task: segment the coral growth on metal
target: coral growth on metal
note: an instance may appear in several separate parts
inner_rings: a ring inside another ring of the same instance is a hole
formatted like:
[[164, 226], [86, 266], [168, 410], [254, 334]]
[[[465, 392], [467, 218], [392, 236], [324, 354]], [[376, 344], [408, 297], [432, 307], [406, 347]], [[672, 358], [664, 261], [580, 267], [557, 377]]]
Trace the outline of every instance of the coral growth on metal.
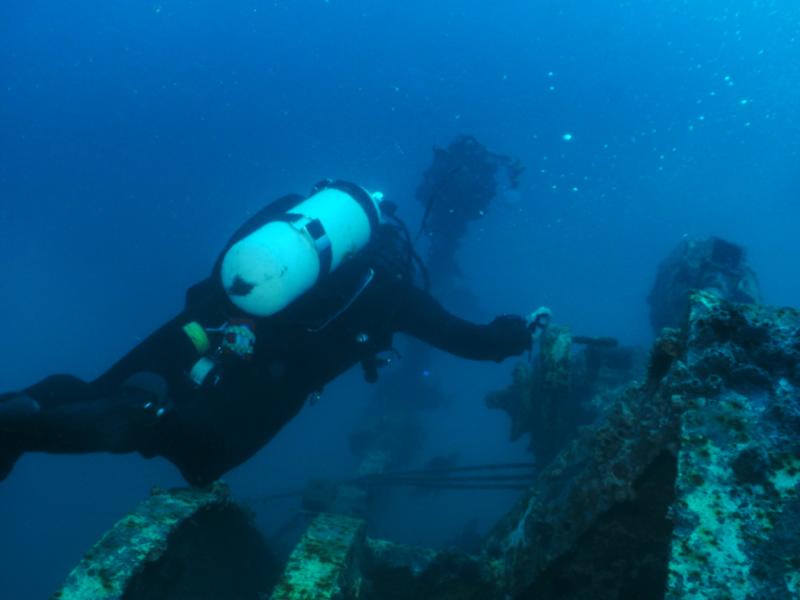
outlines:
[[271, 596], [272, 600], [343, 600], [358, 597], [361, 581], [357, 554], [362, 550], [365, 544], [365, 525], [362, 520], [342, 515], [319, 514], [311, 524], [303, 537], [290, 556], [289, 562], [282, 578]]
[[[617, 393], [598, 423], [580, 436], [542, 472], [532, 490], [494, 530], [486, 550], [500, 573], [500, 586], [515, 594], [543, 598], [615, 597], [623, 591], [644, 597], [689, 598], [796, 598], [800, 590], [800, 403], [800, 314], [795, 310], [729, 303], [710, 293], [692, 295], [688, 319], [682, 331], [668, 330], [653, 349], [648, 380]], [[601, 535], [603, 543], [594, 546], [592, 540]]]
[[167, 549], [170, 536], [182, 525], [194, 517], [198, 512], [223, 505], [228, 501], [228, 490], [223, 484], [217, 484], [209, 488], [203, 489], [156, 490], [131, 513], [116, 523], [86, 554], [68, 576], [62, 589], [54, 594], [54, 600], [111, 600], [123, 597], [132, 580], [149, 565], [158, 561]]

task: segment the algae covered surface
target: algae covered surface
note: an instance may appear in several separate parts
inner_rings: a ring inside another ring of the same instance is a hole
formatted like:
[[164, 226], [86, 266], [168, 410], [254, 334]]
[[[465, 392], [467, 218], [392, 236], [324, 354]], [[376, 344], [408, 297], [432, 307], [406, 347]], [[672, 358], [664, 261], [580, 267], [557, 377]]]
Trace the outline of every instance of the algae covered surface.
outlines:
[[359, 591], [361, 585], [357, 554], [365, 543], [365, 525], [362, 520], [342, 515], [320, 514], [315, 519], [291, 555], [283, 577], [271, 595], [273, 600], [341, 600], [358, 597]]
[[697, 294], [693, 302], [688, 334], [694, 343], [686, 357], [687, 363], [705, 385], [704, 393], [687, 399], [682, 418], [676, 500], [672, 513], [675, 524], [667, 598], [706, 599], [710, 591], [729, 599], [798, 597], [797, 576], [800, 563], [800, 396], [797, 387], [800, 316], [795, 310], [727, 304], [708, 294]]
[[168, 491], [157, 490], [133, 512], [120, 520], [89, 550], [81, 561], [69, 574], [63, 587], [53, 595], [53, 600], [98, 600], [122, 598], [133, 578], [144, 570], [147, 565], [160, 559], [168, 547], [169, 538], [181, 524], [200, 512], [227, 503], [228, 489], [220, 483], [206, 489], [184, 489]]

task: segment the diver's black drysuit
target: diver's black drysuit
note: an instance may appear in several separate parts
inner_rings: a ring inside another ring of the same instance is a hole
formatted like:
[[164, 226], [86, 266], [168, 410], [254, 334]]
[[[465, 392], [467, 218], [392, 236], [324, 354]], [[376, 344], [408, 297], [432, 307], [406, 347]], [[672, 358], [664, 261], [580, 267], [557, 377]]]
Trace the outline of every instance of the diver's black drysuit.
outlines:
[[[414, 284], [413, 250], [401, 227], [380, 224], [367, 247], [317, 284], [311, 291], [274, 316], [251, 320], [256, 340], [252, 356], [221, 355], [217, 383], [195, 384], [188, 375], [199, 355], [183, 327], [192, 321], [212, 330], [234, 319], [247, 317], [230, 302], [219, 280], [221, 257], [210, 277], [188, 290], [185, 309], [146, 339], [100, 377], [89, 383], [67, 375], [51, 376], [20, 393], [0, 396], [0, 480], [6, 476], [22, 452], [80, 453], [101, 451], [121, 453], [137, 451], [147, 457], [161, 455], [175, 464], [189, 484], [206, 485], [253, 455], [299, 412], [307, 398], [322, 390], [323, 385], [361, 361], [368, 379], [374, 379], [378, 353], [391, 349], [394, 332], [406, 333], [453, 354], [471, 359], [500, 361], [530, 348], [531, 336], [522, 317], [500, 316], [488, 325], [476, 325], [451, 315], [427, 292]], [[266, 207], [239, 229], [226, 248], [301, 201], [301, 196], [286, 196]]]

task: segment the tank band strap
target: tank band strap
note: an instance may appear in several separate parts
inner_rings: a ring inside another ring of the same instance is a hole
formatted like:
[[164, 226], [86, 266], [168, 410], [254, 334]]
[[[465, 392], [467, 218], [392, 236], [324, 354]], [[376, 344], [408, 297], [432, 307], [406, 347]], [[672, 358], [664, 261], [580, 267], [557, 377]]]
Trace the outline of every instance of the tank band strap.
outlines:
[[313, 219], [306, 224], [305, 228], [311, 238], [314, 242], [320, 263], [320, 278], [326, 276], [330, 271], [333, 255], [331, 241], [322, 223], [317, 219]]
[[286, 213], [276, 217], [274, 221], [282, 221], [290, 224], [298, 230], [303, 230], [308, 234], [312, 241], [318, 256], [320, 269], [319, 274], [319, 278], [325, 277], [331, 270], [333, 254], [331, 241], [322, 223], [319, 219], [310, 219], [301, 215], [293, 213]]

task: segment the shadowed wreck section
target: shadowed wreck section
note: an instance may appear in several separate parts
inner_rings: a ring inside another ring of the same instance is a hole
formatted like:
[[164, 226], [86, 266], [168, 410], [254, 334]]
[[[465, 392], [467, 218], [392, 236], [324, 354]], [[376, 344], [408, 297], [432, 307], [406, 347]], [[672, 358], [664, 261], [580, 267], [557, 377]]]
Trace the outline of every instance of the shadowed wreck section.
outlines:
[[[539, 471], [532, 486], [490, 533], [479, 556], [414, 548], [368, 538], [365, 521], [353, 515], [320, 514], [312, 523], [291, 556], [281, 578], [259, 535], [252, 530], [247, 514], [229, 501], [224, 487], [156, 493], [110, 531], [77, 566], [56, 598], [190, 598], [481, 599], [732, 599], [797, 597], [800, 592], [800, 316], [795, 310], [726, 302], [713, 293], [697, 292], [691, 297], [682, 328], [664, 330], [652, 350], [646, 376], [602, 393], [595, 403], [597, 418], [577, 430]], [[542, 387], [542, 379], [518, 369], [511, 387], [494, 399], [513, 407], [516, 394], [532, 410], [537, 398], [530, 386]], [[559, 347], [559, 368], [566, 364], [566, 348]], [[566, 335], [562, 329], [552, 331], [556, 342]]]
[[574, 547], [562, 556], [548, 564], [527, 591], [528, 596], [541, 599], [560, 598], [590, 599], [605, 597], [625, 599], [658, 598], [663, 592], [667, 577], [667, 563], [672, 525], [667, 515], [669, 506], [674, 498], [675, 459], [666, 451], [657, 457], [633, 486], [634, 498], [614, 504], [605, 514], [600, 515], [585, 533], [579, 537]]

